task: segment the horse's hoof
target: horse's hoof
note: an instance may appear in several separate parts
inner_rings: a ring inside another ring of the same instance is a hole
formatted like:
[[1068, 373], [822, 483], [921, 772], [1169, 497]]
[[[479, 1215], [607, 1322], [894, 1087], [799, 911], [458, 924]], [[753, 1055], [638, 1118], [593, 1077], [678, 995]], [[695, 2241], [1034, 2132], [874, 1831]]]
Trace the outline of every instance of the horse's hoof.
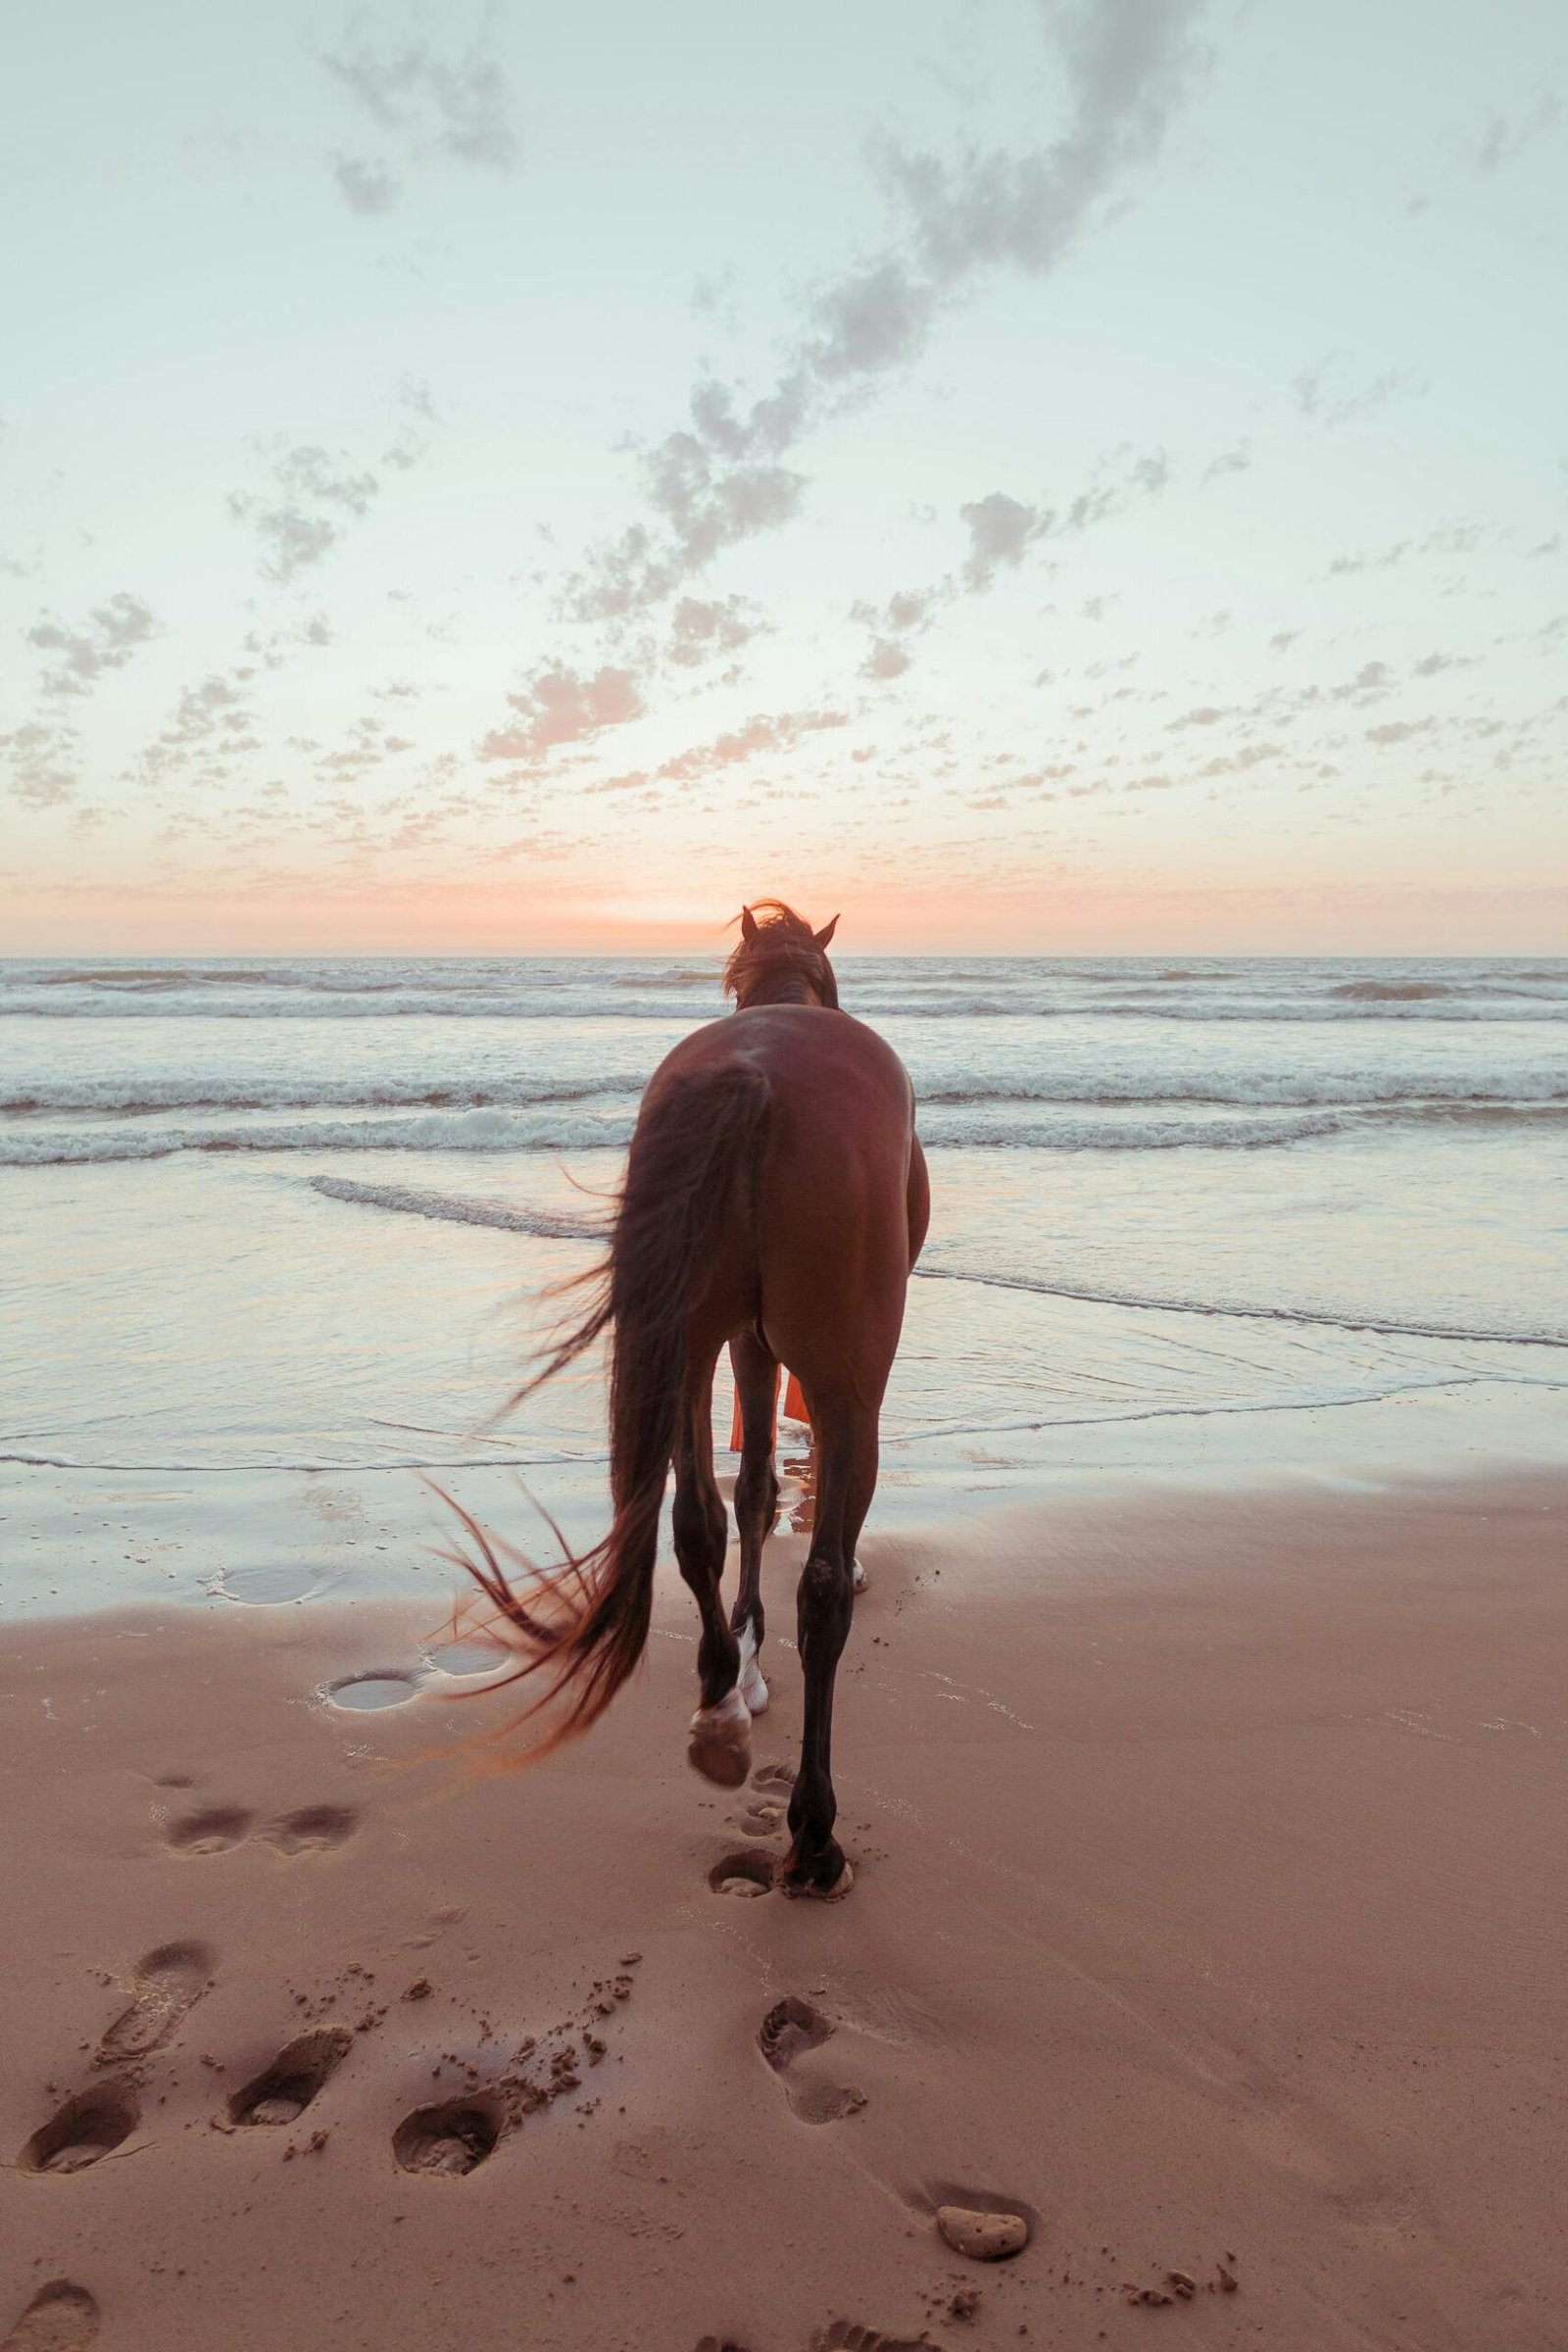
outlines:
[[809, 1879], [792, 1877], [784, 1866], [780, 1867], [775, 1883], [779, 1891], [791, 1898], [808, 1898], [826, 1902], [836, 1902], [845, 1898], [852, 1889], [854, 1883], [854, 1871], [848, 1859], [844, 1859], [838, 1876], [830, 1886], [824, 1886]]
[[852, 1572], [853, 1590], [857, 1592], [864, 1592], [867, 1585], [866, 1574], [858, 1556], [852, 1560]]
[[751, 1711], [737, 1687], [712, 1707], [699, 1708], [691, 1720], [688, 1759], [694, 1768], [711, 1783], [730, 1789], [741, 1786], [749, 1776], [752, 1760], [750, 1733]]

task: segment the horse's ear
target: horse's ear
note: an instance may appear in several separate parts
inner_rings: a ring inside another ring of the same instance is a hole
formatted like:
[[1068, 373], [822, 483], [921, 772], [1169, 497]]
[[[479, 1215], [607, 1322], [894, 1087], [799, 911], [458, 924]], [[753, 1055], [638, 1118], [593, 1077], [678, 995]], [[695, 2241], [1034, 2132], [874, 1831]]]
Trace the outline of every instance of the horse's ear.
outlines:
[[759, 928], [749, 906], [743, 906], [741, 917], [741, 926], [743, 939], [748, 944], [755, 944], [759, 936]]
[[819, 931], [813, 935], [815, 943], [819, 949], [825, 952], [833, 938], [840, 916], [837, 914]]

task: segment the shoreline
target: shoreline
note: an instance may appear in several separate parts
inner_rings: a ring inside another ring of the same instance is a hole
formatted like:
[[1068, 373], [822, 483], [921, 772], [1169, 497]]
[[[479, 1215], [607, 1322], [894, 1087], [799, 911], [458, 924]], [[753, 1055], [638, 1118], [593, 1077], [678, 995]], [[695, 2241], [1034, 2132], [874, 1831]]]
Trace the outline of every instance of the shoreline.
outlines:
[[[663, 1568], [646, 1668], [593, 1736], [537, 1772], [501, 1777], [391, 1768], [471, 1737], [505, 1701], [343, 1710], [311, 1695], [339, 1675], [406, 1671], [441, 1615], [436, 1595], [203, 1611], [178, 1602], [14, 1627], [1, 1733], [13, 1783], [13, 1988], [4, 2023], [4, 2328], [47, 2280], [71, 2279], [98, 2304], [105, 2347], [532, 2344], [564, 2352], [692, 2352], [705, 2336], [765, 2352], [858, 2340], [1122, 2345], [1165, 2325], [1219, 2346], [1546, 2352], [1563, 2338], [1549, 2254], [1568, 2007], [1559, 1972], [1568, 1727], [1560, 1691], [1568, 1478], [1545, 1473], [1362, 1492], [1272, 1488], [995, 1506], [963, 1525], [872, 1535], [837, 1708], [836, 1777], [855, 1893], [827, 1908], [714, 1893], [711, 1875], [781, 1850], [776, 1789], [712, 1790], [684, 1765], [696, 1620]], [[801, 1704], [789, 1602], [798, 1537], [769, 1545], [771, 1712], [754, 1727], [757, 1767], [791, 1759]], [[423, 2105], [464, 2097], [496, 2119], [496, 2146], [461, 2180], [401, 2169], [398, 2134]], [[225, 2128], [230, 2103], [306, 2034], [343, 2052], [296, 2124]], [[1029, 2214], [1033, 2242], [1010, 2263], [968, 2263], [936, 2237], [931, 2207], [953, 2189]], [[16, 2158], [74, 2098], [96, 2100], [109, 2150], [69, 2176], [19, 2171]], [[776, 2066], [758, 2035], [785, 1999], [815, 2021]], [[1183, 2310], [1128, 2304], [1175, 2271], [1198, 2282]], [[94, 2062], [123, 2013], [156, 2047]]]

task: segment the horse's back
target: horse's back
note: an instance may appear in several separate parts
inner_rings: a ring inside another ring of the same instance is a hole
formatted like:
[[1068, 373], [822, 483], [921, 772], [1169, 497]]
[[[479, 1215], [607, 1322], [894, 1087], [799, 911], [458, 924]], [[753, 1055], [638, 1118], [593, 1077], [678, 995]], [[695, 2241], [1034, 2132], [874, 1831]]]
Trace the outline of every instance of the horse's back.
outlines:
[[716, 1075], [726, 1067], [761, 1073], [768, 1086], [767, 1163], [773, 1169], [806, 1156], [819, 1185], [858, 1173], [862, 1181], [906, 1180], [913, 1135], [913, 1098], [907, 1074], [892, 1047], [870, 1027], [838, 1010], [785, 1004], [737, 1012], [694, 1032], [664, 1059], [650, 1084], [645, 1103], [652, 1108], [664, 1085], [683, 1079]]
[[650, 1104], [667, 1083], [735, 1069], [763, 1075], [769, 1103], [758, 1160], [717, 1244], [700, 1321], [736, 1328], [755, 1321], [775, 1352], [810, 1384], [811, 1364], [825, 1355], [852, 1378], [863, 1367], [879, 1389], [898, 1340], [911, 1252], [907, 1203], [914, 1131], [912, 1090], [898, 1054], [876, 1032], [842, 1012], [812, 1006], [775, 1005], [735, 1013], [697, 1032], [670, 1054], [649, 1086]]

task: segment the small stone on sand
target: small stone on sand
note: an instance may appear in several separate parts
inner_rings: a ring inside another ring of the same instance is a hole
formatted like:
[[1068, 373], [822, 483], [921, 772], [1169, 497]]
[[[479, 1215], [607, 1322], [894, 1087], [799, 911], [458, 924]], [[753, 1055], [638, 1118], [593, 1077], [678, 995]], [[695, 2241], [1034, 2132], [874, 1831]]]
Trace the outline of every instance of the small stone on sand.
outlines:
[[953, 2249], [975, 2260], [998, 2260], [1020, 2252], [1028, 2241], [1028, 2227], [1022, 2217], [1014, 2213], [977, 2211], [950, 2205], [939, 2208], [935, 2217], [939, 2232]]
[[252, 2125], [272, 2126], [285, 2125], [297, 2120], [304, 2110], [304, 2101], [283, 2095], [261, 2099], [250, 2109], [244, 2120]]

